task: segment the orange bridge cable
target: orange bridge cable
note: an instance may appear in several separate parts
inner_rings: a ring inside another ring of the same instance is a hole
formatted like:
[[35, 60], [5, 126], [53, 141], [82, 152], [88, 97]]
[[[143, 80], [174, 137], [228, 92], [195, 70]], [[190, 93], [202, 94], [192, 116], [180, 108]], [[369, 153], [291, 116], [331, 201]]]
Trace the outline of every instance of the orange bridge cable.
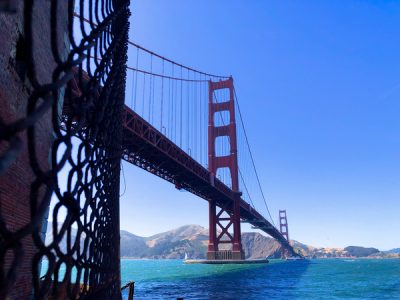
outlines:
[[[190, 67], [183, 65], [165, 57], [158, 54], [141, 46], [138, 44], [128, 40], [128, 44], [129, 44], [149, 54], [157, 57], [164, 61], [166, 61], [179, 67], [181, 67], [190, 71], [210, 77], [218, 78], [221, 79], [225, 79], [231, 77], [229, 76], [216, 75], [200, 71]], [[74, 16], [80, 19], [89, 24], [93, 25], [97, 27], [99, 25], [94, 22], [92, 22], [86, 18], [79, 15], [78, 13], [74, 12]]]
[[240, 108], [239, 104], [238, 99], [235, 88], [234, 89], [234, 93], [241, 123], [242, 125], [245, 139], [249, 152], [253, 168], [256, 176], [257, 182], [261, 192], [262, 197], [268, 213], [274, 226], [276, 227], [276, 226], [270, 212], [260, 181], [252, 153], [248, 139], [247, 133], [244, 124]]
[[253, 208], [256, 209], [256, 208], [253, 202], [249, 192], [247, 186], [243, 177], [242, 173], [238, 167], [239, 174], [241, 178], [245, 189], [249, 198], [250, 202], [251, 203]]
[[200, 71], [195, 69], [181, 64], [162, 56], [155, 53], [133, 42], [128, 40], [128, 44], [129, 44], [143, 51], [149, 53], [147, 54], [153, 55], [163, 60], [182, 68], [186, 69], [195, 73], [201, 74], [209, 77], [213, 77], [223, 79], [231, 77], [229, 76], [216, 75]]
[[[135, 77], [135, 94], [134, 105], [133, 109], [136, 110], [137, 94], [137, 85], [138, 77], [138, 73], [136, 73], [138, 72], [134, 73]], [[136, 68], [138, 68], [139, 52], [138, 48], [137, 50], [136, 61]]]
[[157, 77], [168, 79], [179, 81], [190, 82], [197, 82], [199, 83], [204, 82], [208, 82], [208, 80], [190, 79], [183, 78], [171, 76], [154, 73], [147, 71], [131, 67], [127, 66], [127, 69], [141, 73]]
[[[144, 74], [152, 76], [179, 81], [190, 82], [196, 82], [198, 83], [207, 82], [210, 80], [202, 79], [204, 80], [198, 79], [189, 79], [171, 76], [155, 73], [132, 67], [128, 66], [127, 65], [127, 69]], [[101, 62], [102, 58], [100, 57], [96, 57], [92, 55], [88, 56]]]
[[[151, 120], [151, 100], [152, 102], [151, 98], [152, 84], [152, 78], [154, 77], [150, 76], [149, 87], [148, 104], [148, 120], [150, 124], [152, 123]], [[150, 72], [151, 74], [152, 72], [152, 57], [151, 55]]]
[[[164, 98], [164, 77], [163, 77], [162, 76], [161, 91], [161, 115], [160, 126], [161, 126], [160, 130], [162, 133], [163, 129], [163, 108], [164, 102], [163, 104]], [[164, 76], [164, 61], [163, 60], [162, 67], [162, 75]]]
[[[182, 111], [183, 105], [183, 83], [181, 80], [180, 85], [180, 105], [179, 109], [180, 113], [180, 132], [179, 139], [180, 141], [179, 143], [181, 150], [182, 148], [183, 129], [183, 115]], [[180, 77], [183, 78], [183, 70], [181, 66], [180, 71]], [[164, 61], [163, 62], [164, 64]]]

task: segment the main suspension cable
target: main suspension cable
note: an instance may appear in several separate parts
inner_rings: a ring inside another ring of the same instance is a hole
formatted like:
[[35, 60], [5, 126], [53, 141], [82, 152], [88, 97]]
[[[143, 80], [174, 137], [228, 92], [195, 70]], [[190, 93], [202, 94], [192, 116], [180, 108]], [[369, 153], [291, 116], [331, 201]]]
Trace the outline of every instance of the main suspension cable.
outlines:
[[239, 104], [237, 94], [235, 88], [234, 89], [234, 94], [238, 109], [239, 115], [240, 120], [242, 125], [246, 143], [248, 148], [252, 164], [256, 177], [257, 181], [263, 200], [268, 213], [274, 226], [276, 227], [276, 226], [272, 217], [268, 206], [267, 203], [264, 192], [261, 185], [257, 170], [255, 164], [252, 152], [250, 146], [247, 134]]
[[[200, 71], [191, 67], [186, 66], [176, 62], [145, 48], [138, 44], [129, 40], [128, 39], [128, 44], [129, 44], [151, 55], [159, 58], [172, 64], [185, 69], [189, 71], [210, 77], [218, 78], [220, 79], [224, 79], [229, 78], [229, 76], [217, 75], [212, 74]], [[91, 21], [75, 12], [74, 13], [74, 17], [78, 18], [91, 25], [98, 26], [95, 22]]]

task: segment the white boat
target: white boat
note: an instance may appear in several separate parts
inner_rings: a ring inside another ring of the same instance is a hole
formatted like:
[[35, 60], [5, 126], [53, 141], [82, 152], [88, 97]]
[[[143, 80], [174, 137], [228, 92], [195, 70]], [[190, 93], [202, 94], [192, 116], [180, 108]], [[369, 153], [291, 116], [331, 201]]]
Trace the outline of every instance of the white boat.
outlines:
[[188, 256], [186, 252], [185, 253], [184, 260], [187, 260], [188, 258]]

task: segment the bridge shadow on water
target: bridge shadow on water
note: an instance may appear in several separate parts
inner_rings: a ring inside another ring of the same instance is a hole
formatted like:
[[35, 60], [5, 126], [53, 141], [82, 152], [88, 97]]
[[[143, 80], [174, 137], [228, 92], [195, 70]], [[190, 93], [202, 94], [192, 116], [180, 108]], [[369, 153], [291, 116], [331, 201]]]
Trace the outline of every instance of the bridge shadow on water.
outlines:
[[[190, 276], [184, 275], [170, 278], [156, 279], [138, 284], [135, 290], [135, 295], [136, 299], [174, 299], [178, 298], [189, 299], [280, 299], [297, 298], [299, 282], [312, 262], [306, 260], [304, 261], [273, 261], [269, 264], [251, 265], [202, 265], [198, 268], [194, 267]], [[192, 268], [188, 264], [183, 267]]]

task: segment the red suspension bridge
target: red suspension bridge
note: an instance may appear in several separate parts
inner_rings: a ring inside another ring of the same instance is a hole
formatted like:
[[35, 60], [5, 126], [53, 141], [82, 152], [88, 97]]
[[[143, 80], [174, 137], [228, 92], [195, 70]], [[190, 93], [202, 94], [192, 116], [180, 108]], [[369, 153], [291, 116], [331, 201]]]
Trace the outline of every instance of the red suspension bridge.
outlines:
[[283, 247], [288, 255], [296, 255], [285, 234], [276, 228], [270, 213], [258, 175], [248, 139], [232, 77], [228, 76], [219, 76], [202, 72], [175, 62], [148, 50], [132, 42], [129, 42], [131, 58], [128, 62], [128, 74], [123, 125], [123, 159], [174, 184], [177, 189], [184, 189], [208, 201], [209, 205], [209, 232], [208, 259], [244, 259], [241, 241], [241, 222], [247, 222], [276, 239]]

